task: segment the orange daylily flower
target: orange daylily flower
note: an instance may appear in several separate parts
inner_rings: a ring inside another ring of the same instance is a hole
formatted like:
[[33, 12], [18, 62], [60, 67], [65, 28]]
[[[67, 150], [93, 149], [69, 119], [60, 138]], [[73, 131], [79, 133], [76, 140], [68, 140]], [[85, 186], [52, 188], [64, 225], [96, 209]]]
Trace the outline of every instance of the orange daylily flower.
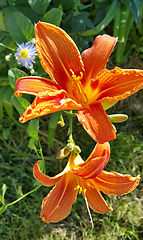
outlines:
[[53, 177], [49, 177], [41, 172], [38, 164], [39, 161], [34, 165], [33, 172], [35, 178], [42, 184], [47, 187], [55, 185], [49, 193], [44, 199], [42, 204], [42, 208], [40, 216], [44, 222], [48, 223], [51, 222], [57, 222], [67, 217], [71, 210], [72, 204], [76, 201], [76, 197], [78, 192], [83, 194], [83, 196], [90, 207], [95, 211], [100, 213], [104, 213], [112, 210], [112, 208], [107, 206], [105, 201], [100, 192], [101, 191], [106, 194], [111, 194], [119, 196], [131, 192], [138, 185], [140, 176], [134, 177], [129, 176], [131, 175], [125, 175], [114, 172], [108, 172], [103, 170], [107, 163], [110, 155], [110, 146], [108, 142], [102, 144], [97, 144], [92, 152], [88, 158], [85, 162], [82, 159], [79, 154], [75, 154], [74, 152], [71, 152], [68, 162], [64, 170], [59, 174]]
[[71, 109], [78, 110], [77, 117], [80, 122], [91, 137], [100, 144], [116, 138], [116, 135], [113, 127], [104, 109], [110, 107], [115, 101], [122, 100], [133, 94], [142, 88], [143, 88], [143, 71], [139, 70], [124, 70], [117, 67], [112, 70], [107, 70], [106, 65], [109, 57], [118, 39], [107, 35], [97, 36], [92, 46], [80, 55], [77, 47], [72, 39], [61, 29], [51, 24], [39, 22], [40, 23], [35, 24], [35, 35], [37, 52], [44, 70], [50, 75], [51, 79], [47, 79], [42, 77], [37, 77], [33, 76], [21, 78], [17, 80], [16, 85], [15, 96], [19, 96], [23, 93], [35, 95], [36, 97], [32, 104], [26, 110], [23, 115], [19, 120], [22, 123], [34, 118], [58, 111]]

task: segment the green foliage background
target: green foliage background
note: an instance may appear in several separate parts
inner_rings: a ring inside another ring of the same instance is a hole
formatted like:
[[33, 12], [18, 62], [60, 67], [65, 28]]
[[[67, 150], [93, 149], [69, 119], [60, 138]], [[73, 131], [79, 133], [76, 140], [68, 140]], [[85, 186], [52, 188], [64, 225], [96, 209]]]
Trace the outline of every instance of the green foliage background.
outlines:
[[[143, 228], [143, 211], [141, 206], [142, 200], [142, 179], [140, 184], [134, 192], [126, 196], [118, 197], [109, 196], [105, 197], [107, 201], [115, 210], [111, 213], [100, 215], [91, 210], [95, 226], [92, 230], [84, 201], [81, 195], [78, 196], [78, 200], [73, 206], [71, 214], [64, 220], [57, 224], [44, 224], [39, 217], [40, 210], [43, 197], [47, 195], [49, 189], [40, 186], [34, 178], [32, 174], [32, 169], [35, 162], [43, 157], [46, 161], [46, 173], [51, 176], [61, 172], [66, 163], [67, 159], [63, 160], [55, 160], [56, 153], [66, 144], [68, 128], [68, 119], [64, 117], [65, 125], [62, 129], [57, 123], [60, 113], [49, 115], [42, 118], [33, 120], [28, 123], [20, 124], [17, 120], [33, 99], [27, 95], [17, 98], [13, 95], [15, 87], [16, 79], [20, 77], [30, 75], [30, 68], [26, 69], [17, 63], [14, 57], [17, 45], [34, 39], [34, 23], [42, 21], [54, 24], [61, 27], [73, 38], [81, 52], [91, 46], [96, 35], [106, 33], [118, 38], [118, 42], [108, 64], [108, 68], [112, 68], [116, 65], [125, 68], [143, 68], [142, 57], [143, 59], [143, 1], [139, 0], [55, 0], [1, 0], [0, 3], [0, 144], [0, 183], [1, 189], [0, 204], [0, 239], [14, 240], [21, 239], [25, 240], [30, 239], [113, 239], [136, 239], [142, 240]], [[117, 140], [111, 142], [111, 156], [110, 161], [106, 169], [109, 171], [115, 171], [135, 176], [138, 174], [142, 175], [143, 139], [143, 120], [142, 101], [143, 103], [142, 90], [140, 92], [111, 108], [108, 113], [125, 113], [129, 115], [129, 120], [125, 123], [117, 125]], [[75, 117], [73, 127], [73, 134], [75, 142], [81, 147], [83, 160], [86, 160], [93, 148], [95, 143], [93, 141], [82, 128]], [[46, 77], [47, 75], [41, 67], [38, 57], [36, 57], [34, 67], [35, 72], [34, 75]], [[10, 54], [10, 61], [5, 61], [5, 56]]]

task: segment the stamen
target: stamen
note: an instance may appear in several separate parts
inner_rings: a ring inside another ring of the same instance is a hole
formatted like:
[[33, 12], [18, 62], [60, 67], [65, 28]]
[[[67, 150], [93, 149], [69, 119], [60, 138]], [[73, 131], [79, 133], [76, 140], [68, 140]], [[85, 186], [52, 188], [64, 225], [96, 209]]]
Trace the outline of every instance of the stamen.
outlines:
[[[92, 216], [90, 212], [89, 205], [88, 207], [88, 202], [86, 196], [85, 195], [84, 197], [86, 203], [87, 209], [90, 219], [92, 226], [93, 229], [94, 227]], [[77, 187], [74, 188], [74, 190], [79, 190], [79, 194], [81, 194], [83, 191], [84, 196], [85, 194], [87, 190], [86, 188], [83, 189], [78, 183]], [[90, 186], [88, 183], [87, 184]], [[78, 178], [77, 179], [78, 181]]]
[[82, 103], [87, 104], [88, 100], [87, 97], [82, 88], [81, 82], [78, 82], [77, 94], [79, 95], [82, 102]]
[[88, 212], [91, 222], [92, 226], [93, 229], [94, 227], [93, 221], [90, 211], [87, 200], [86, 195], [85, 198], [84, 196], [85, 200]]
[[79, 192], [80, 195], [82, 192], [82, 187], [80, 187]]
[[[79, 180], [77, 176], [78, 187], [77, 185], [76, 189], [80, 189], [81, 190], [82, 189], [83, 195], [86, 203], [87, 209], [90, 219], [92, 226], [93, 229], [94, 227], [92, 216], [90, 212], [89, 205], [88, 207], [88, 202], [85, 194], [87, 190], [86, 188], [83, 188], [79, 185]], [[87, 182], [86, 182], [89, 187], [91, 185]], [[80, 192], [79, 193], [80, 195]]]
[[79, 194], [83, 193], [81, 192], [83, 191], [85, 194], [86, 190], [85, 188], [84, 191], [83, 190], [81, 186], [79, 185], [78, 184], [76, 188], [73, 189], [75, 190], [79, 190]]
[[85, 189], [83, 190], [84, 194], [86, 193], [87, 189]]
[[84, 73], [80, 72], [80, 76], [76, 76], [72, 70], [70, 68], [70, 70], [72, 73], [71, 81], [72, 85], [72, 89], [73, 95], [75, 99], [77, 102], [82, 104], [83, 103], [84, 105], [87, 104], [88, 100], [86, 95], [83, 90], [81, 82], [82, 77], [83, 79], [83, 74]]
[[73, 189], [76, 190], [80, 189], [80, 185], [76, 185], [78, 186]]

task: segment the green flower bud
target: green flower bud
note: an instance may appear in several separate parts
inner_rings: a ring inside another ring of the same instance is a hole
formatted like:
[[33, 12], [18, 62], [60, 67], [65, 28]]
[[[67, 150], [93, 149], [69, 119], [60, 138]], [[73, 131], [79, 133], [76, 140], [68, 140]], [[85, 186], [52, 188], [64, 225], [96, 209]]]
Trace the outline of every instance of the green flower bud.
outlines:
[[126, 121], [128, 118], [128, 116], [124, 114], [114, 114], [112, 115], [108, 115], [109, 119], [110, 117], [111, 122], [116, 123], [118, 123]]

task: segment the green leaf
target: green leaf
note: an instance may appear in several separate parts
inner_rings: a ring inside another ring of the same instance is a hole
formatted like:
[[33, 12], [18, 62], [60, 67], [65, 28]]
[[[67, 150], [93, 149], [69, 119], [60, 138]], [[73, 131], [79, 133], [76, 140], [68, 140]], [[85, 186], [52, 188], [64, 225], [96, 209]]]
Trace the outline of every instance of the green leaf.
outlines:
[[0, 214], [2, 214], [6, 209], [6, 207], [5, 206], [1, 206], [0, 209]]
[[141, 19], [142, 13], [143, 1], [139, 0], [130, 0], [130, 10], [132, 14], [137, 25], [138, 27]]
[[8, 12], [7, 23], [8, 30], [10, 35], [14, 41], [18, 44], [20, 44], [24, 42], [26, 42], [30, 40], [34, 37], [34, 27], [32, 23], [29, 18], [28, 18], [23, 14], [19, 12]]
[[7, 0], [1, 0], [0, 3], [0, 8], [3, 8], [7, 6]]
[[37, 152], [36, 144], [36, 140], [34, 138], [30, 138], [28, 147], [32, 150], [35, 150], [33, 151]]
[[5, 109], [8, 116], [12, 119], [13, 119], [13, 105], [11, 103], [11, 96], [12, 96], [14, 92], [12, 88], [11, 87], [10, 85], [5, 92], [3, 101], [3, 105]]
[[23, 115], [23, 113], [25, 110], [30, 104], [26, 99], [20, 96], [21, 97], [16, 97], [13, 95], [11, 99], [12, 101], [12, 103], [16, 109], [19, 113], [21, 115]]
[[6, 100], [3, 104], [4, 107], [8, 116], [9, 116], [9, 118], [13, 119], [13, 106], [10, 102], [6, 102]]
[[11, 6], [15, 4], [16, 0], [8, 0], [9, 5]]
[[0, 10], [0, 30], [5, 31], [6, 28], [5, 27], [4, 19], [3, 14]]
[[7, 130], [3, 130], [2, 135], [4, 140], [8, 140], [10, 135], [10, 133], [9, 129], [5, 129]]
[[62, 13], [63, 13], [61, 9], [57, 8], [53, 8], [46, 13], [44, 15], [41, 20], [41, 21], [50, 23], [55, 25], [58, 26], [60, 25], [62, 17]]
[[34, 12], [35, 11], [37, 14], [42, 15], [46, 12], [47, 8], [51, 1], [52, 0], [28, 0], [29, 5], [30, 5]]
[[28, 125], [28, 129], [27, 130], [28, 136], [33, 138], [36, 139], [38, 138], [39, 124], [39, 120], [37, 119], [34, 119], [30, 120], [30, 121]]
[[22, 186], [18, 186], [18, 194], [21, 196], [23, 196], [22, 190]]
[[5, 184], [3, 184], [2, 189], [2, 196], [4, 200], [4, 196], [5, 194], [7, 189], [7, 185]]
[[3, 199], [1, 195], [0, 196], [0, 202], [3, 202]]
[[4, 117], [3, 110], [3, 105], [0, 105], [0, 120], [3, 120], [3, 115]]
[[79, 16], [79, 19], [81, 23], [82, 21], [84, 25], [89, 28], [94, 29], [92, 30], [96, 31], [95, 27], [91, 20], [88, 18], [87, 14], [83, 13], [82, 12]]
[[90, 27], [90, 28], [94, 29], [93, 32], [94, 30], [95, 32], [95, 28], [93, 24], [89, 18], [88, 17], [89, 14], [85, 13], [82, 13], [77, 15], [69, 14], [64, 20], [64, 27], [65, 31], [70, 33], [83, 32], [85, 30], [86, 26]]
[[[4, 198], [7, 188], [7, 185], [5, 184], [3, 184], [2, 189], [2, 194], [0, 198], [0, 201], [3, 203], [1, 204], [5, 205]], [[0, 210], [0, 214], [2, 210], [3, 213], [3, 209], [1, 206]], [[6, 208], [4, 206], [3, 207]]]
[[5, 95], [6, 92], [9, 87], [10, 86], [2, 86], [0, 89], [0, 120], [4, 119], [3, 118], [3, 103]]
[[121, 3], [117, 1], [119, 0], [114, 0], [112, 3], [108, 12], [104, 19], [95, 27], [96, 29], [96, 31], [92, 29], [86, 31], [82, 33], [82, 36], [86, 36], [95, 35], [102, 31], [113, 19], [115, 16], [117, 11], [119, 11], [120, 4]]
[[53, 0], [53, 2], [54, 6], [59, 7], [61, 4], [62, 6], [64, 10], [64, 11], [68, 11], [75, 8], [75, 6], [79, 5], [77, 3], [81, 4], [80, 3], [80, 2], [76, 0], [67, 0], [69, 1], [65, 0], [60, 1], [62, 0]]
[[59, 121], [60, 112], [55, 112], [54, 114], [53, 112], [49, 123], [48, 130], [48, 141], [51, 147], [53, 147], [53, 140], [55, 132], [57, 125], [58, 119]]
[[8, 70], [8, 76], [11, 87], [15, 90], [15, 84], [17, 79], [21, 77], [27, 76], [27, 74], [23, 71], [20, 70], [16, 68], [10, 68], [12, 69]]
[[12, 88], [10, 87], [12, 86], [8, 86], [4, 94], [3, 101], [10, 102], [11, 100], [11, 96], [12, 96], [14, 92]]

